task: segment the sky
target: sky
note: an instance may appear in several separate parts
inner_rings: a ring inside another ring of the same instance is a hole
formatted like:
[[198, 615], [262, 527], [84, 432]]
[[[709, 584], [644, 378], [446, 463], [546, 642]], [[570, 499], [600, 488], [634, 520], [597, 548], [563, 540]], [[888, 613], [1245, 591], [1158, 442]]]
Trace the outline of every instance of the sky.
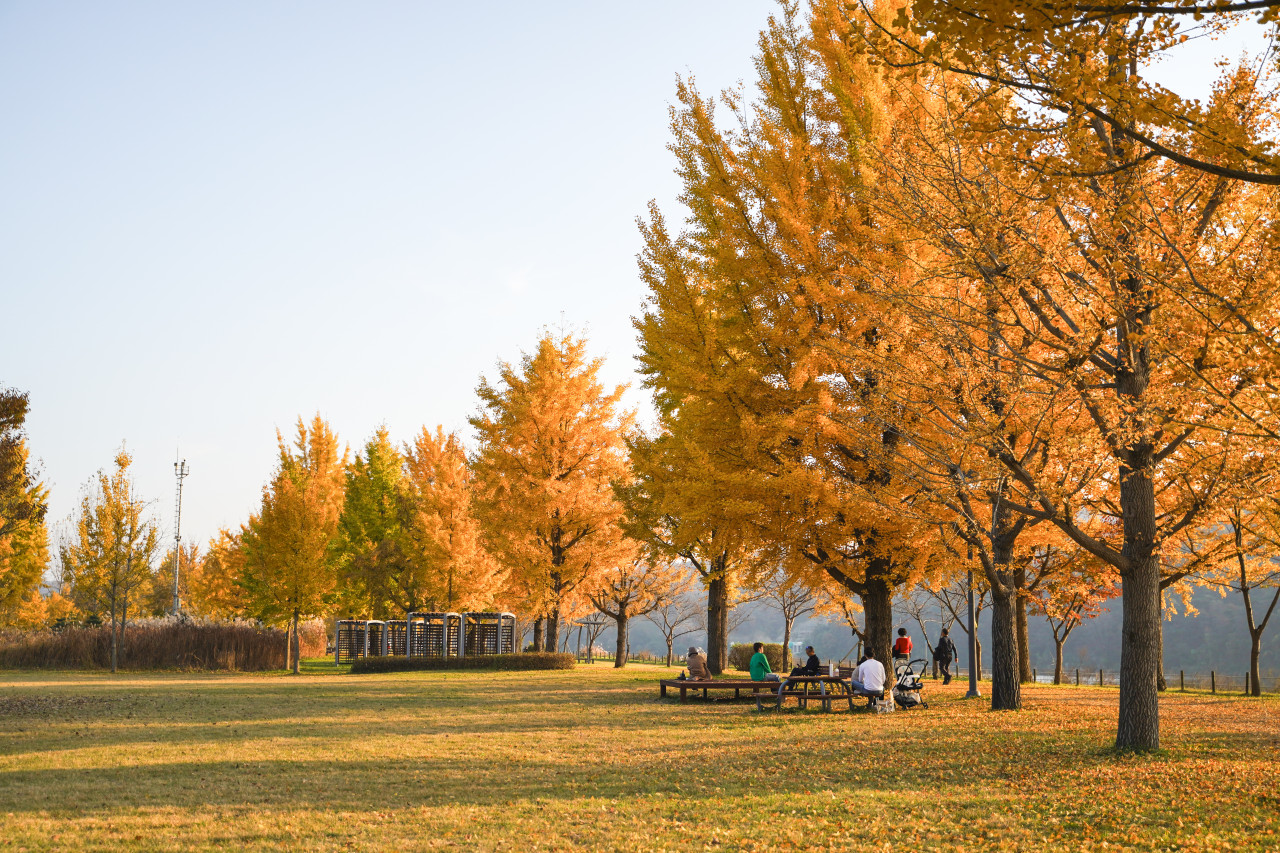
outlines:
[[[647, 0], [643, 3], [559, 2], [194, 2], [0, 2], [0, 281], [5, 329], [0, 338], [0, 384], [29, 392], [28, 444], [51, 491], [49, 519], [56, 524], [72, 512], [84, 484], [126, 444], [138, 487], [172, 537], [176, 455], [188, 461], [182, 509], [182, 539], [205, 543], [222, 527], [237, 527], [257, 506], [276, 459], [276, 432], [318, 412], [356, 449], [383, 423], [398, 443], [437, 423], [468, 436], [478, 380], [532, 349], [544, 328], [585, 333], [609, 383], [633, 383], [627, 404], [644, 412], [648, 400], [635, 384], [632, 318], [645, 298], [634, 259], [641, 246], [635, 222], [651, 199], [678, 213], [667, 117], [678, 74], [692, 74], [707, 94], [751, 79], [756, 34], [776, 7], [771, 0]], [[1161, 71], [1175, 91], [1203, 98], [1216, 54], [1240, 52], [1245, 41], [1198, 45]]]
[[[0, 277], [7, 328], [0, 343], [0, 384], [29, 391], [28, 441], [51, 491], [50, 521], [67, 518], [84, 483], [126, 442], [138, 486], [172, 536], [175, 453], [186, 459], [182, 537], [204, 543], [221, 527], [238, 525], [256, 508], [275, 461], [276, 433], [319, 411], [354, 449], [384, 423], [401, 443], [425, 426], [466, 431], [480, 377], [533, 348], [543, 328], [585, 333], [609, 383], [631, 382], [635, 335], [630, 323], [644, 296], [634, 260], [640, 245], [635, 219], [653, 198], [669, 206], [679, 190], [666, 144], [676, 75], [693, 73], [708, 92], [751, 78], [755, 35], [775, 7], [764, 0], [674, 0], [631, 4], [587, 2], [507, 3], [0, 3]], [[638, 388], [628, 398], [632, 408], [647, 405]]]

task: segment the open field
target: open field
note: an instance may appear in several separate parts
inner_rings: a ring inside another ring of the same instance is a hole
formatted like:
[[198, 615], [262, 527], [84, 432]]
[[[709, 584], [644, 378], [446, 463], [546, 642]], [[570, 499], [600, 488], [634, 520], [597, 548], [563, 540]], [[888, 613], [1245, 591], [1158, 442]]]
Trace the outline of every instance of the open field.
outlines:
[[1168, 694], [1162, 699], [1164, 754], [1116, 758], [1103, 750], [1113, 738], [1116, 689], [1028, 687], [1023, 713], [993, 713], [961, 698], [965, 685], [928, 686], [929, 709], [884, 715], [810, 712], [756, 713], [753, 702], [657, 702], [656, 680], [672, 672], [656, 666], [580, 667], [574, 672], [339, 674], [318, 661], [302, 676], [0, 672], [0, 850], [360, 849], [865, 849], [1100, 849], [1273, 850], [1280, 847], [1280, 699]]

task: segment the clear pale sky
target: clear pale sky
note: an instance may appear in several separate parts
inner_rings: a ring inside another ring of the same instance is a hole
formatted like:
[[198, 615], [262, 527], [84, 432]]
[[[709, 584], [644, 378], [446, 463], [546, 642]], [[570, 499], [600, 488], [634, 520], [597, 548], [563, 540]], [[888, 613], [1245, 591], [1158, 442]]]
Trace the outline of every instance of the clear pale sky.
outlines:
[[[0, 338], [0, 383], [30, 392], [29, 445], [51, 490], [50, 522], [67, 517], [83, 483], [127, 441], [140, 489], [172, 537], [175, 451], [191, 468], [184, 492], [182, 537], [205, 543], [220, 526], [238, 526], [257, 505], [274, 463], [275, 431], [319, 411], [354, 449], [382, 422], [403, 442], [425, 425], [465, 432], [479, 378], [531, 348], [544, 325], [585, 331], [611, 382], [631, 382], [635, 343], [630, 321], [644, 295], [634, 267], [639, 241], [634, 222], [651, 198], [671, 209], [678, 189], [666, 143], [675, 75], [693, 73], [706, 93], [750, 79], [756, 33], [776, 7], [767, 0], [647, 0], [643, 2], [231, 2], [0, 2], [0, 268], [5, 332]], [[1201, 97], [1219, 46], [1202, 49], [1167, 70], [1175, 89]]]

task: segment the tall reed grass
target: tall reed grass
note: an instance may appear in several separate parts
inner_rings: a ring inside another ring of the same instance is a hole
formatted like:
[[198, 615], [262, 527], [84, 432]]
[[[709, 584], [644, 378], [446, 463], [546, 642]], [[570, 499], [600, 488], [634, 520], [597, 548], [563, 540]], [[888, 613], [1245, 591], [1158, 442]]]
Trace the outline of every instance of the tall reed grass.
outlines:
[[[285, 668], [287, 658], [286, 631], [247, 621], [214, 621], [172, 616], [131, 622], [126, 627], [120, 649], [119, 667], [128, 670], [151, 670], [156, 669], [261, 671]], [[0, 636], [0, 668], [105, 669], [110, 667], [111, 628], [105, 627], [70, 627], [59, 631], [9, 632]], [[323, 620], [314, 620], [300, 624], [299, 635], [302, 657], [323, 656], [326, 650], [327, 632]]]

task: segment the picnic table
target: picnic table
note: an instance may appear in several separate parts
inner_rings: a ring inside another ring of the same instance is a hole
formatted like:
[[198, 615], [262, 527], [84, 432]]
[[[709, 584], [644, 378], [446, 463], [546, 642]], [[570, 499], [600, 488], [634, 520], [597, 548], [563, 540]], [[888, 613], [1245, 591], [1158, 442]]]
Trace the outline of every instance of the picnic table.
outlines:
[[[832, 702], [846, 700], [851, 711], [854, 707], [853, 702], [854, 694], [850, 682], [838, 675], [819, 675], [817, 676], [790, 676], [783, 679], [771, 697], [775, 702], [774, 707], [780, 711], [784, 698], [795, 697], [799, 707], [804, 710], [811, 698], [820, 702], [824, 711], [830, 711]], [[766, 697], [756, 695], [757, 710], [763, 710]]]

